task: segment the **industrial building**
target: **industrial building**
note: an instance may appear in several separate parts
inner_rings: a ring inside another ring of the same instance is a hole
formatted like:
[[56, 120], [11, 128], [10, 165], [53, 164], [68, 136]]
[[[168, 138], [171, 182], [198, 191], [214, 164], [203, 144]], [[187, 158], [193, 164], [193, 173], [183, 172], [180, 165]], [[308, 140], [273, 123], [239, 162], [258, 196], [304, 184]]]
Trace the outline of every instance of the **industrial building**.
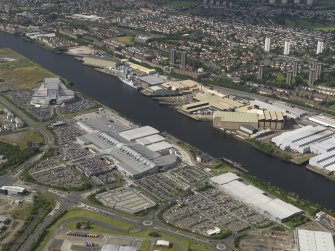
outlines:
[[236, 112], [229, 112], [215, 111], [213, 114], [213, 126], [217, 128], [231, 130], [236, 130], [240, 129], [240, 126], [245, 125], [246, 125], [250, 126], [254, 128], [258, 128], [258, 115], [254, 113]]
[[223, 175], [215, 176], [210, 178], [209, 181], [212, 185], [216, 186], [219, 185], [223, 185], [235, 180], [242, 180], [240, 179], [242, 178], [234, 173], [228, 172]]
[[331, 137], [316, 143], [310, 146], [310, 151], [315, 154], [321, 154], [335, 150], [335, 136], [334, 136], [332, 137]]
[[183, 105], [181, 108], [183, 111], [191, 114], [196, 112], [200, 110], [208, 109], [210, 106], [208, 102], [200, 101], [196, 102], [195, 102]]
[[165, 141], [161, 141], [161, 142], [154, 143], [146, 146], [147, 147], [151, 150], [155, 152], [158, 152], [167, 154], [172, 147], [173, 149], [173, 146], [169, 143]]
[[335, 128], [335, 119], [333, 119], [329, 117], [318, 115], [310, 117], [309, 116], [309, 120], [321, 125], [328, 127], [330, 127]]
[[90, 66], [102, 68], [107, 68], [109, 69], [114, 68], [120, 65], [121, 64], [120, 60], [116, 59], [106, 56], [95, 56], [91, 55], [89, 56], [85, 56], [83, 59], [83, 63]]
[[310, 165], [324, 170], [325, 171], [329, 173], [333, 173], [335, 170], [335, 150], [332, 151], [323, 153], [310, 159], [309, 162]]
[[67, 88], [62, 82], [59, 78], [46, 78], [39, 88], [36, 89], [32, 97], [31, 104], [37, 106], [47, 106], [51, 104], [60, 104], [71, 101], [75, 98], [75, 93]]
[[27, 191], [26, 190], [25, 188], [17, 186], [2, 186], [0, 189], [0, 193], [8, 195], [25, 195]]
[[133, 70], [143, 74], [143, 73], [148, 74], [152, 74], [156, 73], [156, 70], [154, 69], [148, 68], [141, 65], [129, 62], [128, 63], [126, 63], [130, 66], [129, 67], [133, 69]]
[[226, 111], [233, 110], [236, 108], [244, 106], [244, 104], [229, 98], [223, 98], [212, 93], [204, 92], [200, 92], [195, 95], [194, 99], [200, 102], [205, 102], [209, 104], [212, 107], [221, 111]]
[[335, 251], [334, 240], [332, 234], [328, 232], [314, 231], [301, 229], [297, 229], [295, 235], [296, 233], [297, 245], [297, 250], [300, 251]]
[[136, 247], [124, 245], [105, 244], [103, 244], [101, 250], [102, 251], [137, 251], [138, 249]]
[[334, 132], [324, 127], [320, 126], [314, 127], [310, 125], [291, 131], [282, 133], [281, 135], [272, 138], [272, 142], [276, 144], [281, 150], [293, 150], [303, 154], [311, 151], [311, 146], [314, 144], [327, 139], [333, 136]]
[[242, 182], [240, 177], [234, 174], [228, 172], [216, 177], [211, 178], [211, 183], [213, 184], [234, 198], [237, 199], [253, 208], [258, 212], [270, 218], [275, 221], [280, 222], [284, 222], [297, 215], [301, 214], [302, 212], [300, 209], [294, 206], [279, 199], [270, 197], [263, 191], [252, 185], [248, 185]]
[[91, 146], [95, 147], [99, 151], [109, 155], [115, 160], [115, 164], [118, 170], [125, 175], [134, 179], [137, 179], [146, 175], [155, 173], [160, 170], [164, 170], [173, 166], [177, 163], [177, 156], [169, 154], [169, 150], [174, 147], [165, 141], [163, 137], [157, 134], [160, 132], [154, 128], [147, 126], [132, 128], [123, 125], [116, 121], [111, 120], [104, 117], [94, 115], [91, 117], [80, 117], [76, 124], [88, 133], [77, 138], [77, 142], [82, 145]]
[[138, 79], [141, 83], [146, 85], [149, 86], [153, 86], [160, 85], [166, 82], [167, 81], [167, 77], [166, 76], [152, 75], [148, 75], [144, 76], [138, 77]]
[[149, 145], [155, 143], [160, 142], [165, 140], [166, 139], [158, 134], [155, 134], [150, 136], [140, 138], [135, 140], [138, 143], [142, 145]]
[[195, 81], [191, 80], [184, 80], [180, 81], [170, 81], [162, 84], [162, 88], [163, 87], [169, 90], [175, 90], [180, 91], [184, 93], [192, 93], [192, 92], [200, 90], [202, 85], [199, 83]]
[[130, 141], [145, 137], [159, 133], [155, 128], [148, 126], [145, 126], [141, 127], [124, 131], [119, 133], [122, 137]]
[[283, 113], [289, 117], [293, 119], [298, 119], [305, 115], [306, 115], [306, 111], [296, 107], [292, 107], [280, 102], [275, 102], [271, 104], [269, 103], [258, 100], [254, 100], [249, 103], [260, 109], [266, 110], [279, 111]]
[[275, 130], [281, 130], [284, 128], [286, 119], [285, 115], [281, 112], [279, 111], [265, 110], [263, 111], [258, 113], [259, 122], [258, 127], [263, 129], [264, 128], [269, 128]]

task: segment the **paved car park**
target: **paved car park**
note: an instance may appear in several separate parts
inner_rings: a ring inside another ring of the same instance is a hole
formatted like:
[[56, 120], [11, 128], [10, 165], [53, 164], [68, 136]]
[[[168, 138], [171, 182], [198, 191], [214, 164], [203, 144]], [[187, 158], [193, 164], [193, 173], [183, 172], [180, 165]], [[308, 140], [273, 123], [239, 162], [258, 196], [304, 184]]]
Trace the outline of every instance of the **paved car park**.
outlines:
[[95, 158], [86, 158], [82, 161], [76, 164], [77, 169], [80, 170], [88, 177], [94, 176], [107, 173], [112, 171], [114, 169], [114, 165], [102, 158], [98, 157], [93, 157]]
[[233, 232], [240, 232], [251, 227], [257, 228], [258, 227], [265, 227], [270, 225], [273, 223], [256, 212], [240, 202], [233, 199], [229, 196], [216, 188], [209, 188], [205, 190], [194, 194], [192, 193], [182, 198], [177, 200], [177, 204], [164, 212], [163, 217], [166, 221], [176, 226], [198, 232], [202, 234], [206, 234], [206, 231], [214, 227], [218, 227], [228, 229]]
[[75, 100], [69, 102], [59, 107], [59, 111], [62, 113], [73, 113], [94, 108], [96, 105], [96, 103], [95, 102], [83, 97], [78, 94], [75, 95], [77, 95], [75, 99]]
[[180, 185], [174, 181], [163, 174], [157, 174], [159, 175], [155, 175], [144, 178], [135, 182], [144, 192], [150, 195], [158, 201], [160, 202], [164, 202], [170, 200], [181, 192], [182, 192], [182, 189]]
[[92, 155], [90, 151], [87, 150], [82, 148], [78, 145], [71, 143], [64, 145], [59, 147], [59, 151], [60, 155], [63, 160], [70, 161]]
[[36, 171], [35, 169], [31, 170], [30, 171], [31, 176], [32, 175], [34, 179], [42, 183], [54, 186], [56, 186], [68, 188], [72, 188], [79, 187], [83, 184], [84, 180], [83, 176], [78, 173], [79, 172], [75, 170], [75, 168], [61, 164], [62, 165], [58, 165], [47, 168]]
[[136, 189], [131, 187], [126, 187], [128, 188], [123, 188], [107, 191], [97, 195], [96, 198], [103, 204], [108, 207], [114, 208], [121, 211], [124, 211], [131, 214], [139, 213], [155, 206], [155, 202], [146, 196]]
[[81, 136], [81, 132], [75, 127], [70, 125], [64, 125], [54, 128], [53, 131], [55, 132], [57, 139], [58, 144], [61, 145], [66, 144], [75, 140], [77, 136]]
[[9, 99], [17, 105], [25, 110], [29, 113], [34, 117], [42, 121], [50, 119], [52, 115], [52, 111], [51, 107], [37, 107], [30, 105], [31, 99], [33, 94], [33, 90], [16, 90], [10, 92], [6, 94]]

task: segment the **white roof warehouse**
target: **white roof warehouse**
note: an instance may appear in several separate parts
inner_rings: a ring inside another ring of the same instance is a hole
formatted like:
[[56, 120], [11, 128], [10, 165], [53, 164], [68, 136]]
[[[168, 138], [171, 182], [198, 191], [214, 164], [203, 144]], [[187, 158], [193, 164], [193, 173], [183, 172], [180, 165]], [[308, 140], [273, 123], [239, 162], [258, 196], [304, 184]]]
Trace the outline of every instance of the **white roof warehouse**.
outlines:
[[303, 213], [300, 209], [294, 206], [279, 199], [267, 196], [265, 192], [252, 185], [248, 185], [240, 181], [238, 176], [229, 172], [219, 176], [211, 178], [211, 182], [215, 184], [220, 188], [226, 193], [246, 204], [254, 208], [258, 212], [271, 218], [276, 221], [281, 222], [285, 221], [298, 214]]

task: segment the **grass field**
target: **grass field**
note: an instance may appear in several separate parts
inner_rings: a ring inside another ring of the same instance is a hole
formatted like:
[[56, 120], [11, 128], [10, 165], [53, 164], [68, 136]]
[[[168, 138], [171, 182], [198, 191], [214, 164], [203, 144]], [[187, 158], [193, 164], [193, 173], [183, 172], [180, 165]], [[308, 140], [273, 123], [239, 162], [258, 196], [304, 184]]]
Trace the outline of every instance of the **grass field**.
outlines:
[[140, 251], [148, 251], [150, 247], [151, 243], [149, 240], [146, 240], [142, 241], [140, 249]]
[[334, 109], [335, 111], [335, 104], [333, 104], [329, 106], [330, 109]]
[[20, 89], [28, 89], [37, 87], [39, 82], [48, 77], [55, 77], [55, 75], [47, 70], [36, 64], [19, 54], [10, 49], [6, 48], [4, 49], [0, 49], [0, 57], [8, 57], [16, 60], [13, 61], [5, 62], [0, 64], [0, 76], [4, 81], [1, 85], [11, 86]]
[[33, 205], [31, 204], [22, 204], [14, 210], [11, 214], [11, 215], [14, 219], [25, 220], [31, 215], [33, 209]]
[[36, 145], [42, 144], [44, 142], [44, 138], [43, 137], [39, 132], [31, 130], [25, 130], [27, 131], [18, 132], [2, 135], [0, 137], [0, 141], [8, 143], [19, 146], [21, 149], [25, 149], [27, 147], [29, 143]]
[[128, 36], [121, 36], [117, 38], [117, 41], [127, 46], [135, 45], [134, 44], [134, 37], [132, 36], [126, 35]]
[[287, 17], [281, 17], [279, 20], [280, 23], [290, 26], [296, 27], [300, 27], [310, 29], [325, 31], [335, 31], [335, 22], [327, 21], [316, 21], [300, 18], [295, 17], [291, 17], [285, 16]]
[[166, 2], [165, 6], [176, 8], [186, 7], [190, 7], [195, 5], [197, 3], [190, 1], [171, 1], [167, 3]]

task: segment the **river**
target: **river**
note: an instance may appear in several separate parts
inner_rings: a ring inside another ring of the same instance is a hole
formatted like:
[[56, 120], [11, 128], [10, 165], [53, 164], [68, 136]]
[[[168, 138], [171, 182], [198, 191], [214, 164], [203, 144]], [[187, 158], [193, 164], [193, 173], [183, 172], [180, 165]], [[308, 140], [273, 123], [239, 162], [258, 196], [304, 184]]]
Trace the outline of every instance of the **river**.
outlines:
[[44, 67], [74, 83], [76, 87], [86, 95], [115, 110], [126, 117], [142, 125], [150, 125], [161, 131], [166, 132], [191, 144], [215, 157], [225, 157], [241, 163], [250, 174], [269, 182], [288, 191], [297, 193], [301, 197], [316, 202], [327, 208], [335, 210], [335, 183], [300, 166], [286, 162], [263, 153], [248, 144], [226, 135], [214, 128], [210, 123], [195, 121], [165, 106], [160, 105], [152, 99], [142, 95], [134, 89], [125, 85], [118, 79], [99, 72], [90, 67], [84, 65], [72, 57], [64, 54], [55, 54], [35, 44], [28, 42], [17, 36], [0, 31], [0, 48], [8, 47], [38, 63]]

